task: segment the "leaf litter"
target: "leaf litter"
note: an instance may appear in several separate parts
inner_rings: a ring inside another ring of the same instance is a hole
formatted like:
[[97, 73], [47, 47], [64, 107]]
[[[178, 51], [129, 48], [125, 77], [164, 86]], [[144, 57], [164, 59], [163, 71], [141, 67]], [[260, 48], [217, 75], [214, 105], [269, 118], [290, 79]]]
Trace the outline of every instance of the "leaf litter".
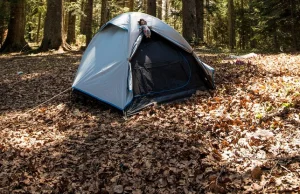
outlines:
[[0, 193], [7, 193], [181, 193], [253, 193], [300, 192], [300, 158], [299, 154], [300, 142], [300, 55], [290, 54], [259, 55], [249, 59], [230, 59], [224, 54], [198, 54], [203, 61], [213, 66], [216, 70], [216, 90], [208, 91], [199, 91], [187, 100], [150, 107], [131, 117], [125, 119], [115, 111], [92, 100], [72, 101], [71, 93], [64, 93], [53, 100], [27, 113], [30, 109], [56, 95], [71, 86], [81, 57], [81, 53], [72, 52], [60, 54], [46, 53], [32, 55], [0, 55], [1, 64], [0, 97]]

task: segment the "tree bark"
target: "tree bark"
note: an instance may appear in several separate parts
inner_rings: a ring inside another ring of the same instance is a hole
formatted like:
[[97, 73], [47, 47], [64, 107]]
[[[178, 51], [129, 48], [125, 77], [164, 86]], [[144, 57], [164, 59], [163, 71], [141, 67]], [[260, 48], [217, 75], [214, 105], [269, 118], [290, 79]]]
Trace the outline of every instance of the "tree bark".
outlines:
[[241, 0], [241, 6], [240, 10], [241, 8], [240, 14], [241, 18], [240, 21], [241, 19], [240, 34], [240, 43], [241, 49], [243, 49], [244, 51], [245, 47], [246, 43], [245, 45], [246, 40], [244, 39], [246, 39], [245, 35], [246, 37], [245, 33], [246, 35], [245, 30], [245, 26], [244, 22], [245, 24], [244, 11], [244, 0]]
[[234, 4], [233, 0], [228, 0], [228, 26], [229, 42], [229, 46], [232, 51], [235, 47], [235, 19], [234, 8]]
[[107, 21], [108, 19], [107, 15], [108, 17], [107, 6], [107, 0], [102, 0], [101, 11], [101, 21], [100, 26], [104, 25]]
[[39, 38], [40, 35], [41, 23], [42, 14], [39, 10], [38, 19], [38, 25], [37, 29], [36, 40], [34, 40], [38, 43], [40, 39]]
[[163, 3], [162, 5], [162, 0], [157, 0], [157, 17], [160, 19], [162, 19], [162, 9]]
[[205, 27], [206, 31], [206, 41], [209, 46], [211, 42], [210, 35], [210, 1], [208, 0], [206, 0], [206, 23]]
[[165, 22], [167, 22], [169, 17], [169, 0], [163, 0], [163, 11], [162, 16]]
[[147, 0], [147, 14], [151, 15], [156, 17], [156, 0]]
[[93, 0], [88, 0], [87, 7], [87, 11], [86, 26], [86, 45], [87, 47], [90, 42], [92, 38], [92, 27], [93, 11]]
[[6, 0], [4, 0], [0, 2], [0, 49], [2, 44], [4, 42], [7, 34], [9, 18], [9, 2]]
[[46, 51], [50, 49], [56, 49], [54, 50], [62, 49], [66, 50], [70, 49], [68, 48], [64, 39], [63, 24], [63, 0], [47, 0], [47, 10], [44, 27], [44, 35], [40, 49], [42, 51]]
[[204, 0], [195, 0], [196, 6], [196, 18], [197, 28], [196, 33], [197, 31], [197, 37], [198, 41], [201, 41], [201, 43], [204, 39]]
[[133, 12], [134, 10], [134, 0], [130, 0], [129, 3], [129, 8], [130, 12]]
[[[66, 40], [68, 44], [75, 44], [76, 42], [76, 33], [75, 29], [76, 25], [76, 15], [74, 14], [74, 10], [70, 10], [68, 14], [69, 14], [68, 29], [67, 36], [67, 40]], [[71, 2], [76, 2], [76, 0], [71, 0]]]
[[[81, 15], [80, 18], [80, 33], [85, 35], [86, 34], [85, 29], [86, 23], [85, 25], [86, 20], [86, 16]], [[86, 3], [86, 1], [84, 0], [82, 0], [81, 5], [81, 11], [84, 11], [82, 12], [87, 13], [86, 6], [87, 8]]]
[[5, 52], [10, 52], [17, 51], [19, 52], [25, 49], [26, 47], [29, 48], [29, 47], [24, 37], [25, 33], [25, 25], [26, 21], [25, 8], [25, 1], [27, 0], [14, 0], [16, 1], [11, 1], [10, 6], [10, 20], [8, 26], [8, 33], [5, 41], [3, 45], [0, 50], [0, 51]]
[[188, 42], [192, 42], [193, 37], [195, 28], [194, 29], [195, 23], [195, 0], [182, 0], [182, 6], [183, 24], [183, 36]]

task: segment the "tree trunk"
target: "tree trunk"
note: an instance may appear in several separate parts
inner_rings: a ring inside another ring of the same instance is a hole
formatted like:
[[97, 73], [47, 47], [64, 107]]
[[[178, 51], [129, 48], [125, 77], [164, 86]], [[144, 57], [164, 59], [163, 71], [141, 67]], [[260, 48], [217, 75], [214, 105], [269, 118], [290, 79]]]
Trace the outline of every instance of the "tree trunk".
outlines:
[[156, 17], [156, 0], [147, 0], [147, 14], [151, 15]]
[[157, 5], [158, 3], [157, 8], [157, 17], [160, 19], [162, 19], [162, 8], [163, 4], [162, 6], [162, 0], [157, 0]]
[[235, 47], [235, 22], [234, 9], [234, 5], [233, 0], [228, 0], [228, 23], [229, 45], [229, 46], [232, 51]]
[[[68, 31], [69, 14], [69, 12], [67, 12], [64, 8], [63, 10], [63, 29], [64, 35], [67, 35]], [[70, 0], [63, 0], [63, 7], [64, 7], [64, 3], [70, 3]]]
[[9, 2], [6, 0], [4, 0], [0, 2], [0, 49], [3, 42], [4, 42], [6, 37], [7, 33], [9, 18]]
[[[86, 20], [86, 16], [81, 15], [80, 18], [80, 33], [85, 35], [86, 34], [85, 29], [86, 23], [85, 25]], [[82, 0], [81, 5], [81, 10], [85, 13], [87, 13], [86, 6], [87, 8], [86, 4], [86, 1], [84, 0]]]
[[129, 11], [132, 12], [134, 11], [134, 0], [129, 0]]
[[41, 20], [42, 14], [39, 10], [38, 19], [38, 25], [37, 29], [36, 40], [35, 40], [38, 44], [39, 40], [41, 26]]
[[163, 20], [168, 21], [166, 19], [168, 18], [167, 7], [168, 9], [167, 2], [169, 0], [162, 0], [162, 14], [161, 15], [163, 16], [161, 16]]
[[[75, 44], [76, 42], [76, 33], [75, 29], [76, 25], [76, 16], [74, 12], [74, 10], [70, 10], [68, 14], [69, 14], [68, 28], [67, 39], [68, 40], [66, 40], [68, 44]], [[71, 0], [71, 2], [76, 2], [76, 0]]]
[[10, 6], [10, 20], [8, 26], [8, 33], [5, 41], [0, 51], [9, 52], [17, 51], [19, 52], [26, 48], [30, 48], [29, 47], [24, 37], [25, 33], [25, 25], [26, 21], [25, 8], [25, 1], [27, 0], [14, 0], [16, 1], [11, 1]]
[[87, 11], [86, 15], [87, 13], [86, 24], [86, 45], [87, 47], [90, 42], [92, 38], [92, 27], [93, 11], [93, 0], [88, 0], [87, 7]]
[[68, 48], [64, 39], [63, 24], [63, 0], [47, 0], [47, 10], [44, 27], [44, 35], [40, 49], [42, 51], [46, 51], [50, 49], [56, 49], [54, 50], [62, 49], [66, 50], [70, 49]]
[[183, 37], [189, 42], [191, 42], [193, 38], [195, 27], [194, 29], [195, 23], [195, 0], [182, 0], [182, 6], [183, 24]]
[[196, 18], [197, 28], [196, 33], [197, 31], [197, 37], [198, 41], [199, 41], [203, 42], [204, 38], [204, 0], [195, 0], [196, 4]]
[[209, 0], [206, 0], [206, 28], [205, 26], [206, 30], [206, 41], [209, 46], [211, 42], [210, 35], [210, 9], [209, 11], [210, 7], [210, 3]]
[[107, 15], [108, 17], [107, 6], [107, 0], [102, 0], [101, 11], [101, 21], [100, 26], [104, 25], [107, 21], [108, 20]]
[[245, 30], [245, 26], [244, 22], [245, 24], [244, 13], [244, 0], [241, 0], [241, 6], [240, 10], [241, 8], [240, 14], [241, 18], [240, 21], [241, 19], [240, 34], [240, 41], [241, 49], [243, 49], [244, 51], [245, 47], [246, 43], [245, 45], [246, 40], [244, 39], [246, 39], [245, 35], [246, 37], [245, 33], [246, 35]]
[[163, 0], [163, 11], [162, 15], [164, 16], [162, 16], [165, 22], [167, 22], [169, 17], [169, 0]]

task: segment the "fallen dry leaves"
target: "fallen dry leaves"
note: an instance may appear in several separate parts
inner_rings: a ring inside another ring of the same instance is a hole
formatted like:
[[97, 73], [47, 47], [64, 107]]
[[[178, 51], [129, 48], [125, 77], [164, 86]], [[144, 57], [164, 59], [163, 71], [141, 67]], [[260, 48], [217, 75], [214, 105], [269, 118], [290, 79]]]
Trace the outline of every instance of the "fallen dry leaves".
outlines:
[[116, 112], [94, 101], [85, 101], [73, 102], [69, 93], [64, 93], [50, 102], [27, 113], [27, 111], [71, 86], [82, 53], [72, 53], [58, 54], [44, 53], [32, 55], [0, 55], [0, 64], [0, 112], [0, 193], [131, 193], [136, 194], [153, 193], [253, 193], [300, 192], [300, 157], [299, 153], [300, 143], [300, 55], [292, 54], [260, 55], [255, 58], [239, 60], [227, 58], [226, 54], [199, 54], [202, 60], [216, 68], [216, 81], [217, 89], [213, 91], [199, 91], [192, 97], [184, 101], [150, 107], [131, 117], [126, 119]]

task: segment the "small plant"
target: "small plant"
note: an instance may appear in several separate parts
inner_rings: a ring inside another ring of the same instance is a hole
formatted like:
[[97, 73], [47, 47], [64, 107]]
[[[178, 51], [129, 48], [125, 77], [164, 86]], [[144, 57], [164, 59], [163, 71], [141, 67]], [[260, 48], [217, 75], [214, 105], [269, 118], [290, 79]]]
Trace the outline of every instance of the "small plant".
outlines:
[[257, 113], [255, 116], [256, 119], [261, 119], [263, 117], [262, 113]]
[[293, 105], [293, 103], [283, 103], [282, 106], [288, 108], [292, 107]]

